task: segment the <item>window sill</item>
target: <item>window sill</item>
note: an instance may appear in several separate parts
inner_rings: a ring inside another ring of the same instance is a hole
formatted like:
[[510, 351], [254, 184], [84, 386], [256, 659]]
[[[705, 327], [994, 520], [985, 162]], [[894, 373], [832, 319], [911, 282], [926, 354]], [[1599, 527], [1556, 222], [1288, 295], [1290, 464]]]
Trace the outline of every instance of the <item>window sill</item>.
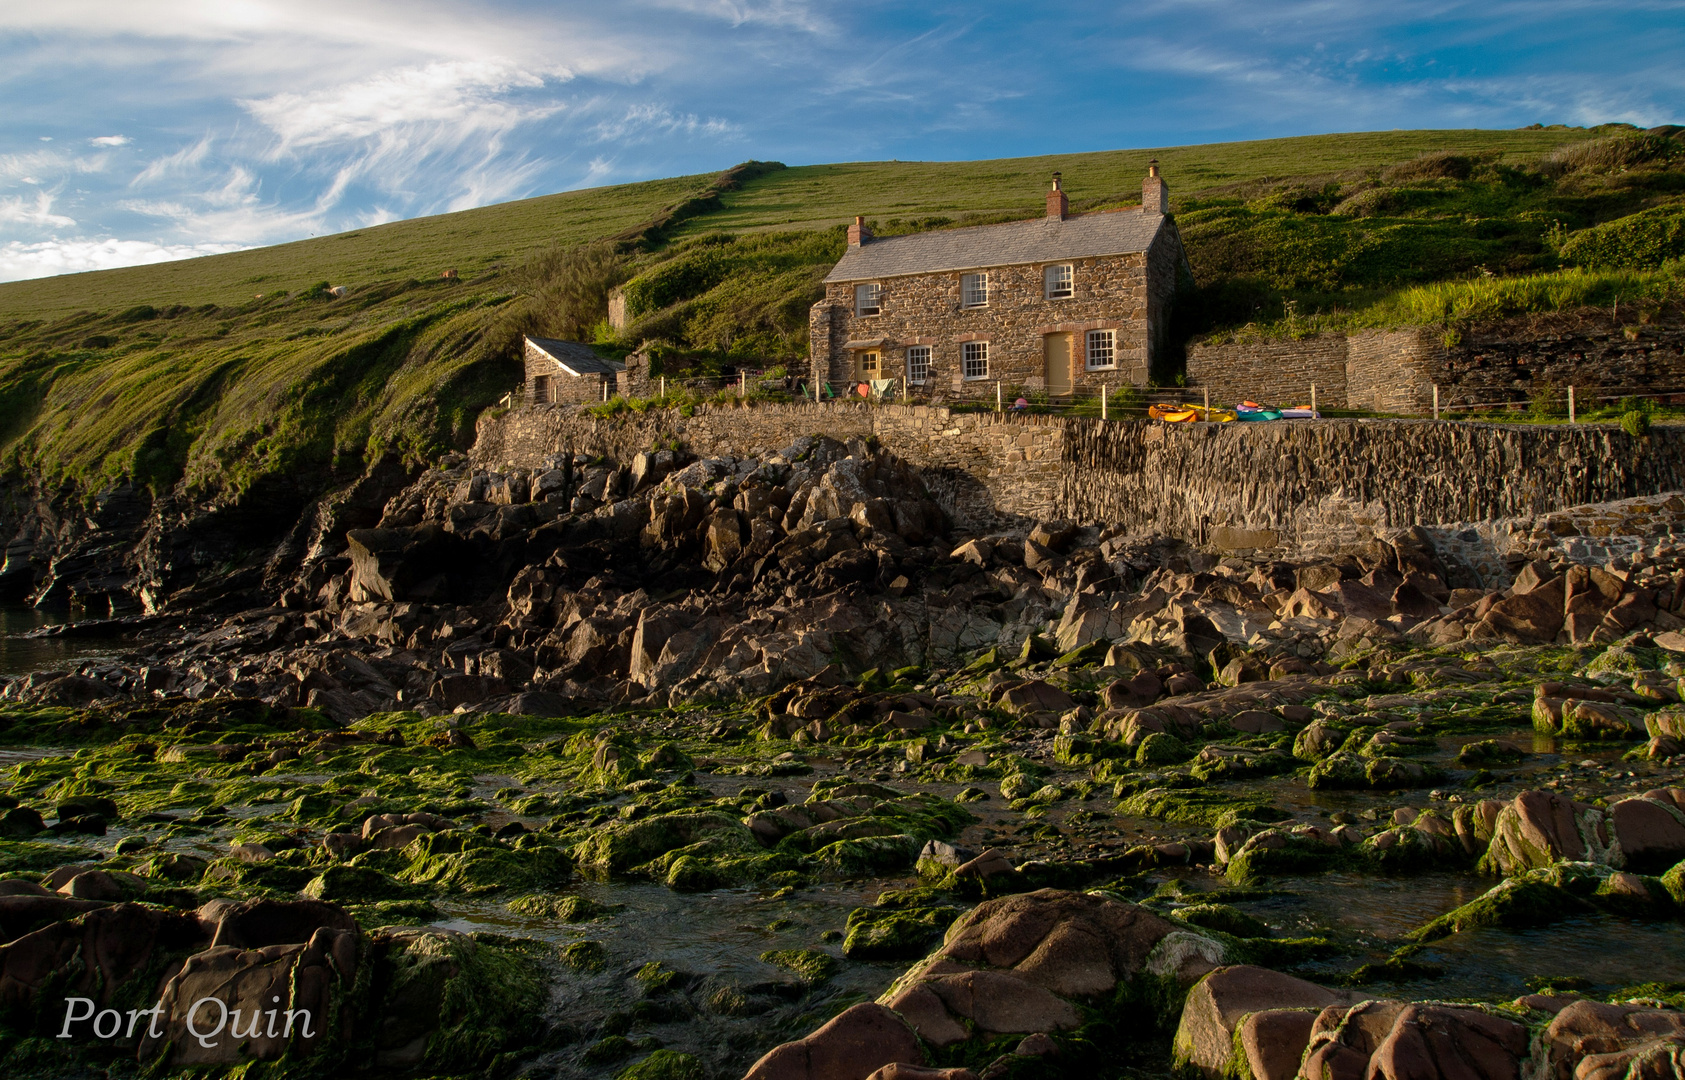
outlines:
[[1088, 367], [1083, 370], [1088, 372], [1101, 373], [1114, 373], [1118, 370], [1116, 365], [1104, 367]]
[[985, 375], [973, 376], [962, 376], [962, 382], [985, 382], [990, 380], [990, 378], [986, 373]]
[[980, 310], [987, 309], [990, 305], [986, 303], [982, 304], [963, 304], [960, 306], [960, 310]]

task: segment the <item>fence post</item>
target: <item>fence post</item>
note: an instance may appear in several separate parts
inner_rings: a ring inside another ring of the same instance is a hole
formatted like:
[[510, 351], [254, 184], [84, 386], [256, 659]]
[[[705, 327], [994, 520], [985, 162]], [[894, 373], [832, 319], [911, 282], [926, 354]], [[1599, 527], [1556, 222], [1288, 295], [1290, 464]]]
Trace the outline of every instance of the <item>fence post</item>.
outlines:
[[1318, 412], [1318, 397], [1316, 384], [1312, 383], [1310, 387], [1311, 401], [1310, 403], [1313, 419]]
[[1101, 395], [1101, 419], [1104, 421], [1108, 419], [1108, 392], [1107, 385], [1103, 381], [1100, 387]]
[[1432, 390], [1432, 415], [1434, 420], [1439, 420], [1440, 408], [1439, 399], [1439, 387], [1434, 383]]
[[997, 379], [997, 413], [1003, 412], [1002, 382]]
[[1576, 413], [1576, 399], [1574, 385], [1568, 386], [1568, 419], [1570, 424], [1577, 424]]
[[1206, 422], [1210, 420], [1210, 392], [1207, 386], [1203, 390], [1205, 417]]
[[666, 380], [665, 375], [662, 375], [660, 383], [660, 395], [664, 402], [667, 396], [666, 391]]

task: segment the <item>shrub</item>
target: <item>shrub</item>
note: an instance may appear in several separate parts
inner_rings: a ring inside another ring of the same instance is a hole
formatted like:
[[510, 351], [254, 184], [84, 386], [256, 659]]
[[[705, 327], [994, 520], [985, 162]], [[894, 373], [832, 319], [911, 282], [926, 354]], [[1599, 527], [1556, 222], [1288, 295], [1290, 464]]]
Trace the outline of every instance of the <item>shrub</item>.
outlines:
[[1563, 262], [1574, 266], [1602, 269], [1654, 269], [1671, 260], [1685, 258], [1685, 205], [1676, 204], [1647, 210], [1568, 235], [1560, 246], [1559, 255]]
[[1623, 414], [1619, 421], [1621, 428], [1629, 435], [1635, 438], [1645, 436], [1650, 428], [1650, 418], [1648, 412], [1638, 409], [1633, 409]]

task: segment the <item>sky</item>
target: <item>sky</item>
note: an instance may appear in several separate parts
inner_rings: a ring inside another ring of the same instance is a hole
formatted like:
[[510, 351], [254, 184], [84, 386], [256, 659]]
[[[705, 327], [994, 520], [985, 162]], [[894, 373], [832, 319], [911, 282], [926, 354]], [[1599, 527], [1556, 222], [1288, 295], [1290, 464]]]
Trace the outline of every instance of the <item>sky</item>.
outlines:
[[977, 159], [1379, 129], [1685, 123], [1685, 0], [1615, 3], [1556, 0], [1226, 0], [919, 3], [747, 0], [0, 0], [0, 281], [211, 254], [570, 189], [717, 170], [750, 158], [801, 164], [836, 161]]

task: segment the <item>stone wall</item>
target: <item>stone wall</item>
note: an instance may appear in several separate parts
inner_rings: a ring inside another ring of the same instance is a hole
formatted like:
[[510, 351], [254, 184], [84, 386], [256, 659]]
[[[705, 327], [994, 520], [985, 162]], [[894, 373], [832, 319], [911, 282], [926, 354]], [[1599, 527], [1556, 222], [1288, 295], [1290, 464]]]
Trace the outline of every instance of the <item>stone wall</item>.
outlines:
[[1443, 327], [1319, 334], [1297, 339], [1198, 344], [1187, 350], [1187, 377], [1191, 387], [1211, 389], [1213, 401], [1228, 404], [1249, 398], [1283, 404], [1305, 401], [1311, 381], [1317, 383], [1319, 402], [1333, 408], [1350, 408], [1405, 415], [1431, 415], [1434, 386], [1438, 386], [1442, 407], [1512, 403], [1524, 407], [1539, 393], [1548, 392], [1565, 408], [1566, 387], [1574, 385], [1579, 401], [1588, 407], [1598, 398], [1685, 392], [1685, 327], [1669, 324], [1626, 324], [1613, 314], [1549, 316], [1473, 329], [1448, 348]]
[[1569, 507], [1685, 490], [1685, 428], [1656, 428], [1645, 438], [1632, 438], [1613, 425], [1539, 426], [1416, 421], [1336, 421], [1180, 426], [1069, 420], [1063, 448], [1064, 468], [1056, 510], [1063, 517], [1119, 524], [1135, 532], [1168, 535], [1219, 548], [1335, 547], [1381, 530], [1413, 526], [1446, 526], [1543, 514]]
[[1271, 549], [1332, 550], [1363, 542], [1378, 532], [1422, 525], [1485, 580], [1500, 580], [1514, 551], [1549, 543], [1581, 561], [1599, 561], [1632, 548], [1636, 538], [1685, 531], [1685, 474], [1685, 428], [1657, 427], [1646, 437], [1632, 438], [1613, 425], [1546, 426], [1379, 420], [1173, 425], [950, 411], [946, 406], [837, 404], [700, 407], [689, 418], [667, 409], [603, 419], [566, 406], [532, 406], [482, 418], [472, 456], [476, 465], [499, 470], [533, 466], [563, 450], [628, 460], [639, 451], [677, 444], [701, 455], [771, 455], [805, 435], [876, 439], [921, 470], [932, 493], [964, 533], [1023, 529], [1037, 520], [1068, 519], [1182, 539], [1211, 550]]
[[1255, 340], [1219, 345], [1198, 345], [1188, 348], [1187, 375], [1190, 387], [1210, 390], [1213, 403], [1234, 404], [1247, 399], [1283, 405], [1309, 403], [1313, 384], [1317, 389], [1318, 404], [1331, 408], [1347, 408], [1347, 340], [1344, 334], [1322, 334], [1296, 340]]

